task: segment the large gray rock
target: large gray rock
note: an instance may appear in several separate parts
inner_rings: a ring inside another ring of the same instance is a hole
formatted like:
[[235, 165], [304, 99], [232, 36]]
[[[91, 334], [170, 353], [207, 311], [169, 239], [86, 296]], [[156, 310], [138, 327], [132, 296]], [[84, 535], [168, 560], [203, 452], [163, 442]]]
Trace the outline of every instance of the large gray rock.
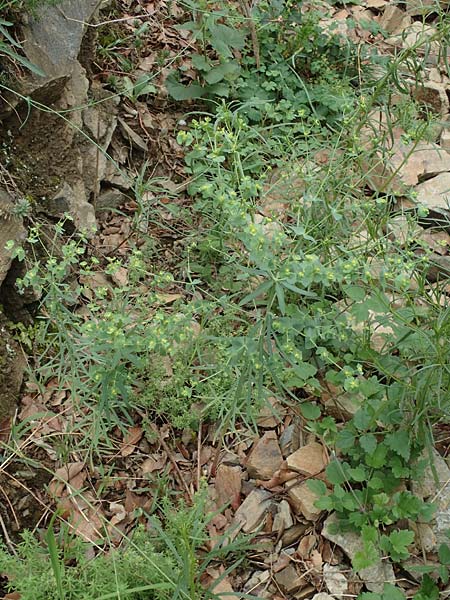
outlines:
[[77, 62], [77, 58], [80, 51], [82, 41], [87, 25], [100, 4], [100, 0], [64, 0], [55, 5], [43, 3], [37, 8], [35, 14], [29, 19], [29, 23], [23, 28], [23, 35], [25, 40], [23, 44], [24, 51], [28, 59], [45, 73], [47, 79], [53, 80], [71, 75], [73, 67]]
[[[415, 189], [417, 196], [417, 201], [425, 206], [430, 210], [439, 212], [450, 216], [450, 172], [445, 172], [418, 185]], [[448, 168], [450, 171], [450, 155], [445, 153], [449, 158], [447, 159], [449, 163]]]
[[5, 246], [9, 241], [20, 242], [25, 238], [25, 231], [23, 225], [22, 220], [13, 214], [14, 202], [5, 191], [0, 189], [0, 286], [5, 278], [11, 265], [11, 252], [7, 250]]

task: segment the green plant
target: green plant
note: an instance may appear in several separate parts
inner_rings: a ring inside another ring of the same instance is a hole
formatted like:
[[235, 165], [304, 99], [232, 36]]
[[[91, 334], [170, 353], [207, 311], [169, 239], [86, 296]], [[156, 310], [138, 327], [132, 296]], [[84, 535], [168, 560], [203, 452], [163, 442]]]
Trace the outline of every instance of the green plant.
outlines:
[[213, 516], [205, 510], [205, 493], [199, 493], [192, 507], [181, 505], [175, 506], [164, 500], [162, 504], [162, 520], [154, 516], [149, 517], [148, 527], [139, 526], [130, 537], [123, 540], [119, 548], [96, 547], [96, 558], [88, 558], [88, 551], [93, 552], [93, 546], [71, 535], [65, 525], [61, 524], [59, 532], [55, 533], [53, 519], [45, 536], [46, 545], [41, 544], [28, 530], [22, 533], [22, 541], [18, 547], [18, 557], [11, 556], [4, 545], [0, 547], [0, 570], [8, 576], [8, 585], [10, 592], [18, 592], [23, 600], [112, 600], [126, 597], [132, 600], [196, 600], [214, 597], [200, 585], [200, 577], [209, 566], [217, 563], [226, 564], [229, 572], [235, 569], [242, 559], [242, 554], [248, 547], [248, 541], [238, 539], [222, 548], [222, 538], [217, 539], [213, 548], [207, 551], [202, 548], [207, 539], [206, 526]]

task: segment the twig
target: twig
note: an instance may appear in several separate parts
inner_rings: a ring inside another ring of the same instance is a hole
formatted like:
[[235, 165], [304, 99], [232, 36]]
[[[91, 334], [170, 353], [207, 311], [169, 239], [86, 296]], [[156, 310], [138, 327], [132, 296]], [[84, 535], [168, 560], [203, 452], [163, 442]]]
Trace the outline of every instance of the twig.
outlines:
[[241, 4], [245, 15], [249, 23], [252, 42], [253, 52], [255, 59], [256, 67], [259, 68], [260, 66], [260, 48], [255, 23], [252, 17], [251, 12], [250, 6], [247, 0], [241, 0]]
[[173, 466], [175, 470], [175, 474], [179, 482], [185, 490], [188, 495], [190, 501], [193, 505], [193, 499], [192, 494], [185, 480], [184, 479], [176, 461], [169, 447], [164, 440], [157, 427], [153, 424], [152, 428], [157, 435], [161, 444]]
[[12, 553], [17, 557], [17, 553], [13, 544], [10, 538], [6, 527], [2, 516], [0, 511], [0, 524], [6, 544]]
[[198, 432], [197, 447], [197, 492], [200, 488], [201, 472], [201, 440], [202, 424], [200, 420]]

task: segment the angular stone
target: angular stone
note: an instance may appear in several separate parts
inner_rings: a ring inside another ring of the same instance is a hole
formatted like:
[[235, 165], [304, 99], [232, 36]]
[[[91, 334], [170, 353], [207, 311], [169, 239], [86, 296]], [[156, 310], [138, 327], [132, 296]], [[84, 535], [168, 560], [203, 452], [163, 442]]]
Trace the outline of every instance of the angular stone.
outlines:
[[396, 6], [392, 4], [386, 6], [384, 11], [379, 22], [380, 27], [386, 31], [390, 34], [395, 34], [400, 33], [407, 27], [411, 24], [411, 18], [403, 11]]
[[446, 88], [443, 84], [427, 81], [413, 87], [412, 94], [415, 100], [416, 100], [420, 103], [425, 105], [435, 113], [443, 117], [447, 115], [449, 111], [449, 99], [446, 92]]
[[335, 600], [335, 598], [327, 593], [321, 592], [312, 597], [312, 600]]
[[323, 471], [328, 461], [327, 460], [323, 446], [320, 444], [315, 442], [304, 446], [295, 451], [294, 453], [287, 457], [286, 462], [289, 469], [307, 476], [314, 476]]
[[255, 443], [247, 459], [246, 466], [248, 473], [251, 478], [269, 480], [280, 467], [283, 460], [276, 433], [273, 431], [268, 431]]
[[303, 576], [298, 574], [294, 566], [291, 562], [286, 568], [279, 572], [275, 574], [275, 579], [277, 583], [281, 590], [289, 594], [293, 594], [300, 589], [305, 586], [306, 582]]
[[283, 532], [293, 526], [294, 522], [292, 517], [290, 505], [286, 500], [282, 500], [279, 504], [277, 508], [277, 512], [274, 518], [272, 527], [272, 531], [279, 531]]
[[73, 65], [77, 60], [83, 38], [87, 25], [100, 3], [100, 0], [64, 0], [56, 6], [44, 3], [39, 5], [22, 32], [24, 39], [23, 48], [28, 59], [42, 70], [48, 78], [53, 79], [70, 75]]
[[[412, 16], [425, 15], [432, 11], [436, 9], [436, 0], [409, 0], [406, 4], [407, 8], [407, 12]], [[441, 8], [445, 10], [445, 8], [450, 3], [446, 0], [441, 0], [439, 4]]]
[[277, 398], [273, 397], [270, 397], [265, 404], [261, 409], [257, 421], [257, 425], [263, 428], [268, 429], [277, 427], [281, 422], [281, 418], [286, 414], [286, 411]]
[[[331, 533], [330, 529], [334, 528], [338, 523], [338, 519], [333, 512], [325, 521], [322, 531], [322, 536], [339, 546], [352, 561], [358, 551], [364, 551], [364, 544], [361, 537], [355, 532], [343, 532]], [[384, 583], [395, 583], [395, 575], [392, 566], [389, 562], [381, 560], [374, 565], [358, 571], [358, 574], [365, 583], [367, 588], [372, 592], [379, 593], [383, 592]]]
[[[433, 178], [426, 181], [416, 186], [415, 190], [418, 203], [422, 204], [431, 210], [446, 211], [450, 211], [450, 172], [442, 173]], [[449, 163], [448, 167], [450, 170], [450, 155], [448, 159]]]
[[450, 153], [450, 129], [446, 128], [442, 131], [440, 139], [440, 145], [442, 149]]
[[214, 483], [217, 495], [217, 503], [219, 509], [228, 504], [235, 509], [239, 507], [242, 482], [242, 469], [238, 466], [232, 466], [224, 464], [220, 464], [217, 470], [215, 481]]
[[412, 186], [416, 186], [422, 178], [430, 178], [436, 175], [443, 174], [450, 169], [450, 157], [438, 145], [424, 142], [417, 144], [406, 144], [400, 139], [395, 139], [388, 153], [388, 157], [377, 154], [370, 163], [367, 163], [369, 185], [375, 190], [380, 192], [389, 191], [395, 194], [403, 194]]
[[88, 236], [92, 236], [97, 228], [97, 226], [94, 208], [87, 200], [84, 183], [81, 179], [77, 179], [72, 183], [64, 182], [56, 194], [44, 207], [49, 213], [58, 218], [63, 218], [66, 213], [70, 215], [76, 228]]
[[320, 497], [310, 489], [307, 481], [299, 483], [287, 484], [288, 495], [290, 499], [295, 513], [298, 514], [302, 514], [307, 520], [315, 521], [325, 512], [315, 507], [315, 503]]
[[115, 188], [111, 188], [100, 193], [96, 199], [94, 204], [96, 212], [105, 211], [118, 208], [122, 205], [129, 199], [127, 195], [123, 192]]
[[273, 503], [272, 494], [264, 490], [253, 490], [239, 507], [235, 514], [234, 522], [241, 525], [242, 530], [246, 533], [254, 532], [262, 523]]
[[334, 596], [339, 598], [344, 597], [348, 592], [348, 581], [346, 577], [339, 566], [335, 566], [328, 563], [323, 564], [323, 573], [324, 581], [330, 593]]
[[4, 190], [0, 189], [0, 286], [5, 278], [11, 265], [11, 252], [6, 249], [6, 244], [10, 241], [20, 244], [26, 236], [25, 230], [21, 218], [16, 217], [13, 212], [14, 210], [14, 203], [12, 199]]

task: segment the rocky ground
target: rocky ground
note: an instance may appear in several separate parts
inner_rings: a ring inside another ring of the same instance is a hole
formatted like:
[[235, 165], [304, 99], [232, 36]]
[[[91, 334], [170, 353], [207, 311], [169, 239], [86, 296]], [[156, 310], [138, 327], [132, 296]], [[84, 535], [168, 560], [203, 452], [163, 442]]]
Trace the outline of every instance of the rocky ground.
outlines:
[[[20, 529], [45, 525], [55, 506], [61, 507], [76, 534], [94, 540], [105, 522], [112, 543], [143, 519], [142, 511], [151, 509], [154, 476], [164, 474], [169, 485], [189, 502], [202, 481], [207, 481], [213, 506], [230, 505], [209, 523], [211, 537], [229, 532], [255, 534], [255, 551], [249, 556], [245, 569], [214, 584], [224, 570], [217, 564], [205, 573], [203, 583], [224, 598], [235, 598], [233, 591], [272, 600], [312, 598], [319, 600], [356, 597], [363, 589], [381, 593], [385, 582], [398, 583], [410, 595], [418, 588], [418, 580], [408, 567], [434, 555], [450, 522], [450, 474], [446, 431], [437, 432], [438, 450], [434, 455], [437, 479], [430, 468], [416, 493], [426, 500], [437, 499], [438, 511], [432, 524], [410, 524], [418, 533], [413, 557], [396, 571], [387, 560], [354, 573], [349, 564], [362, 545], [357, 533], [335, 534], [330, 526], [335, 517], [316, 507], [317, 494], [308, 487], [309, 479], [325, 479], [324, 472], [331, 459], [326, 446], [304, 428], [304, 420], [294, 410], [281, 406], [276, 399], [258, 416], [256, 432], [244, 429], [217, 444], [214, 425], [204, 424], [198, 432], [175, 432], [170, 425], [155, 426], [152, 439], [140, 423], [130, 426], [126, 434], [116, 431], [115, 451], [105, 455], [105, 464], [114, 465], [114, 474], [106, 485], [99, 485], [102, 469], [74, 456], [61, 466], [48, 439], [64, 431], [69, 414], [63, 410], [68, 396], [50, 379], [44, 395], [29, 381], [22, 385], [26, 365], [21, 348], [8, 331], [7, 321], [30, 321], [39, 297], [17, 295], [13, 282], [21, 267], [6, 248], [7, 240], [23, 241], [28, 222], [16, 208], [24, 197], [32, 197], [34, 217], [50, 227], [67, 212], [72, 217], [75, 230], [87, 229], [95, 256], [127, 256], [132, 244], [139, 244], [140, 232], [131, 227], [136, 219], [135, 182], [145, 163], [159, 182], [160, 190], [186, 204], [182, 149], [175, 140], [185, 113], [167, 97], [164, 85], [165, 66], [154, 83], [158, 91], [150, 103], [111, 93], [106, 84], [116, 64], [91, 53], [103, 20], [109, 20], [108, 13], [94, 1], [65, 0], [56, 7], [43, 8], [44, 19], [28, 18], [20, 25], [26, 57], [46, 72], [46, 79], [21, 75], [22, 95], [1, 94], [0, 295], [5, 313], [0, 319], [0, 396], [1, 440], [9, 441], [12, 416], [16, 426], [25, 421], [32, 427], [18, 449], [18, 459], [3, 463], [0, 473], [0, 489], [5, 497], [0, 513], [4, 539], [12, 546]], [[443, 291], [442, 280], [450, 276], [449, 233], [450, 145], [449, 112], [450, 80], [441, 60], [442, 47], [434, 45], [424, 57], [429, 78], [422, 86], [407, 76], [403, 83], [441, 119], [433, 140], [414, 144], [399, 127], [393, 131], [389, 156], [371, 171], [370, 184], [373, 190], [392, 193], [405, 211], [415, 208], [401, 193], [413, 185], [418, 201], [430, 210], [412, 234], [407, 217], [398, 215], [387, 224], [387, 234], [398, 242], [413, 235], [419, 246], [432, 250], [427, 292], [433, 295], [438, 288], [442, 305], [448, 308], [450, 284]], [[423, 4], [415, 0], [398, 6], [385, 0], [364, 0], [360, 5], [326, 6], [323, 27], [333, 26], [354, 39], [379, 45], [389, 57], [414, 42], [424, 26], [419, 20]], [[112, 21], [124, 19], [125, 33], [137, 29], [137, 21], [148, 21], [144, 51], [140, 52], [137, 74], [153, 70], [156, 52], [166, 51], [168, 57], [185, 52], [191, 41], [174, 28], [183, 10], [174, 3], [157, 1], [145, 3], [124, 2]], [[171, 229], [172, 214], [161, 214], [168, 227], [141, 222], [141, 227], [160, 239], [164, 263], [175, 259], [177, 235]], [[381, 113], [372, 113], [364, 137], [368, 150], [376, 136], [392, 135]], [[356, 411], [344, 393], [322, 398], [325, 407], [349, 419]], [[391, 326], [374, 311], [371, 344], [377, 350], [384, 346]], [[100, 274], [88, 286], [120, 286], [127, 273], [118, 271], [112, 278]], [[357, 26], [363, 20], [383, 28], [391, 36], [386, 38]], [[19, 457], [28, 456], [34, 466], [24, 468]], [[433, 21], [426, 26], [426, 35], [433, 36]], [[278, 201], [274, 197], [265, 200], [270, 208]], [[24, 97], [34, 100], [31, 108]], [[83, 500], [75, 493], [83, 489]]]

